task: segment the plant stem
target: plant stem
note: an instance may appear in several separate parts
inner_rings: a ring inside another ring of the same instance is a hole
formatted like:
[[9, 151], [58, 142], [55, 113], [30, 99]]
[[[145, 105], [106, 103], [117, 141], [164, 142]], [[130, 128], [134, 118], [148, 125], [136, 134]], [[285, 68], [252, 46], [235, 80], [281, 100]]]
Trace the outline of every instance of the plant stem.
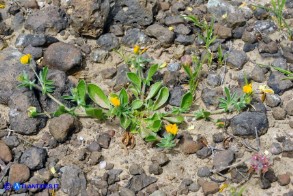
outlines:
[[[219, 109], [217, 110], [209, 112], [212, 114], [212, 115], [224, 113], [226, 111], [223, 109]], [[183, 113], [182, 115], [186, 117], [195, 117], [195, 115], [191, 113]]]

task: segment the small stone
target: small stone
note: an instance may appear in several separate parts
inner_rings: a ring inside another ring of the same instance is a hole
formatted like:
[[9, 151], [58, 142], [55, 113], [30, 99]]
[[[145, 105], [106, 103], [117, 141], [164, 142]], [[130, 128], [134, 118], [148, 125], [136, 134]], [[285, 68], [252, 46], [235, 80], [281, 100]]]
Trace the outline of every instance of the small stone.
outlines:
[[61, 42], [51, 44], [47, 49], [44, 54], [43, 65], [47, 66], [50, 68], [60, 70], [66, 72], [72, 69], [73, 68], [80, 67], [82, 62], [82, 55], [81, 50], [74, 46], [74, 45]]
[[245, 30], [245, 27], [236, 27], [232, 32], [232, 34], [233, 38], [238, 39], [242, 38], [243, 34]]
[[286, 112], [283, 108], [279, 107], [275, 107], [277, 108], [273, 108], [272, 112], [273, 110], [272, 114], [275, 120], [284, 120], [286, 117]]
[[150, 174], [159, 175], [163, 173], [163, 168], [156, 162], [152, 163], [149, 167], [149, 172]]
[[101, 134], [97, 137], [97, 141], [99, 145], [103, 148], [108, 149], [110, 144], [111, 138], [111, 136], [107, 133], [103, 133]]
[[293, 150], [293, 141], [289, 139], [286, 139], [282, 142], [283, 152], [292, 152]]
[[188, 186], [189, 191], [194, 192], [195, 192], [199, 191], [200, 187], [197, 183], [193, 183]]
[[165, 165], [170, 161], [166, 154], [164, 153], [158, 153], [154, 155], [153, 155], [151, 159], [153, 163], [154, 162], [157, 162], [160, 166], [164, 166]]
[[271, 149], [270, 150], [273, 155], [277, 155], [282, 153], [282, 148], [280, 144], [278, 143], [273, 143]]
[[34, 59], [38, 59], [42, 57], [43, 53], [43, 49], [40, 47], [33, 47], [30, 45], [26, 47], [23, 51], [24, 54], [31, 54]]
[[91, 142], [87, 147], [87, 149], [91, 152], [97, 151], [101, 151], [101, 148], [99, 144], [95, 141]]
[[274, 54], [278, 52], [278, 47], [277, 43], [272, 41], [273, 42], [271, 42], [267, 44], [263, 43], [264, 42], [259, 43], [258, 47], [259, 53], [265, 53]]
[[20, 162], [26, 165], [31, 169], [34, 170], [43, 168], [45, 165], [46, 158], [47, 156], [47, 152], [45, 149], [41, 148], [32, 147], [24, 151], [21, 157]]
[[281, 103], [281, 99], [279, 95], [275, 94], [267, 94], [266, 96], [265, 103], [270, 107], [276, 107]]
[[102, 35], [98, 38], [97, 43], [97, 45], [102, 49], [108, 51], [110, 51], [117, 48], [119, 46], [119, 42], [118, 38], [113, 34], [111, 33], [107, 33]]
[[183, 17], [182, 17], [178, 15], [176, 16], [167, 16], [165, 19], [165, 24], [168, 26], [176, 25], [180, 24], [184, 24], [185, 21], [184, 21]]
[[213, 182], [209, 182], [205, 181], [202, 185], [202, 190], [203, 188], [204, 195], [214, 194], [218, 192], [219, 190], [219, 185], [217, 183]]
[[197, 172], [197, 175], [200, 177], [208, 177], [212, 175], [212, 174], [209, 168], [205, 166], [204, 167], [200, 167]]
[[167, 68], [168, 70], [172, 72], [179, 71], [181, 67], [180, 63], [178, 62], [172, 62], [174, 63], [170, 63]]
[[27, 181], [30, 177], [30, 172], [29, 168], [25, 165], [23, 164], [19, 164], [16, 163], [12, 164], [10, 168], [8, 180], [10, 184], [13, 184], [17, 182], [19, 183], [23, 183]]
[[252, 71], [251, 74], [251, 79], [255, 81], [256, 82], [262, 83], [263, 82], [266, 80], [264, 72], [262, 68], [257, 65], [256, 65]]
[[268, 11], [265, 9], [261, 8], [257, 8], [253, 13], [256, 18], [256, 19], [260, 20], [264, 20], [267, 19], [267, 18], [269, 15]]
[[145, 192], [146, 190], [146, 193], [150, 193], [149, 194], [154, 192], [159, 189], [158, 185], [156, 184], [152, 184], [147, 187], [146, 188]]
[[[17, 136], [11, 135], [13, 136], [5, 137], [3, 139], [4, 143], [10, 148], [13, 148], [18, 146], [20, 142], [19, 141]], [[0, 149], [1, 151], [1, 147]]]
[[277, 178], [273, 169], [269, 168], [269, 170], [264, 174], [264, 178], [268, 179], [272, 184], [274, 182], [277, 181]]
[[203, 144], [199, 142], [195, 142], [188, 132], [184, 133], [183, 132], [183, 136], [180, 140], [180, 149], [183, 153], [187, 154], [191, 154], [195, 153], [201, 149], [203, 148]]
[[125, 35], [121, 40], [123, 44], [129, 47], [133, 47], [135, 45], [145, 45], [149, 43], [150, 39], [146, 34], [139, 29], [138, 28], [135, 28], [127, 30]]
[[181, 184], [188, 186], [193, 183], [192, 179], [188, 178], [186, 178], [182, 180]]
[[262, 175], [261, 174], [260, 183], [260, 187], [263, 189], [267, 189], [271, 187], [271, 184], [269, 180], [267, 179]]
[[110, 32], [117, 36], [123, 36], [124, 34], [124, 32], [123, 25], [119, 24], [114, 24], [116, 25], [111, 25], [110, 28]]
[[291, 100], [289, 101], [288, 102], [285, 106], [285, 109], [288, 115], [293, 116], [293, 100]]
[[164, 192], [160, 190], [156, 190], [156, 191], [149, 195], [152, 196], [166, 196], [168, 195]]
[[116, 75], [117, 71], [115, 68], [106, 68], [108, 69], [104, 69], [100, 72], [103, 79], [111, 79]]
[[257, 42], [257, 37], [255, 32], [254, 31], [250, 32], [246, 30], [243, 32], [242, 39], [243, 41], [250, 44], [255, 44], [253, 43]]
[[107, 181], [103, 180], [97, 180], [99, 181], [94, 180], [93, 183], [95, 187], [99, 189], [103, 189], [108, 187], [108, 185]]
[[257, 43], [252, 44], [250, 43], [245, 43], [243, 47], [243, 51], [245, 52], [249, 52], [254, 50], [257, 46]]
[[13, 157], [12, 158], [12, 154], [9, 148], [4, 142], [0, 141], [0, 159], [7, 163], [11, 161]]
[[107, 161], [105, 169], [108, 170], [112, 170], [114, 168], [114, 164], [112, 163], [108, 163]]
[[147, 35], [154, 37], [163, 44], [168, 45], [172, 43], [175, 37], [174, 33], [167, 28], [162, 26], [158, 24], [154, 24], [148, 27], [147, 27], [146, 31]]
[[61, 189], [65, 194], [72, 195], [79, 195], [86, 192], [86, 179], [82, 170], [78, 167], [74, 165], [70, 166], [66, 166], [62, 168], [63, 172], [61, 178]]
[[215, 143], [219, 143], [223, 141], [225, 138], [223, 134], [224, 133], [215, 133], [217, 134], [213, 134], [213, 140]]
[[255, 22], [254, 29], [256, 32], [260, 32], [264, 34], [267, 34], [275, 32], [277, 29], [277, 27], [273, 21], [265, 20], [264, 21], [260, 20], [258, 22], [258, 20]]
[[127, 188], [122, 187], [121, 186], [119, 190], [120, 196], [135, 196], [135, 192]]
[[231, 67], [239, 70], [243, 68], [244, 64], [248, 61], [248, 58], [245, 52], [243, 51], [236, 50], [232, 50], [228, 55], [227, 61], [227, 65], [229, 65]]
[[214, 31], [215, 35], [217, 35], [219, 39], [226, 39], [232, 37], [232, 29], [228, 27], [226, 27], [217, 23], [214, 26]]
[[281, 186], [285, 186], [289, 184], [290, 182], [290, 178], [289, 174], [285, 173], [287, 174], [284, 174], [278, 175], [278, 182]]
[[61, 116], [51, 119], [49, 126], [49, 130], [52, 135], [57, 141], [62, 143], [63, 142], [67, 139], [69, 135], [75, 132], [78, 132], [80, 127], [79, 128], [79, 123], [77, 119], [71, 115], [69, 114], [62, 114]]
[[203, 147], [203, 148], [197, 151], [196, 154], [198, 158], [203, 159], [207, 158], [208, 157], [212, 154], [212, 150], [211, 149], [207, 147]]
[[181, 86], [175, 86], [170, 92], [170, 98], [169, 103], [170, 105], [180, 107], [181, 103], [181, 100], [185, 92]]
[[150, 185], [151, 184], [155, 183], [157, 180], [157, 178], [149, 176], [148, 176], [145, 174], [139, 174], [141, 175], [136, 175], [134, 176], [129, 180], [127, 185], [126, 188], [128, 188], [132, 190], [136, 193], [146, 187]]
[[234, 160], [235, 156], [235, 153], [231, 150], [223, 150], [225, 151], [220, 151], [216, 153], [215, 154], [213, 158], [213, 166], [216, 168], [214, 169], [219, 169], [224, 168], [232, 164]]
[[108, 52], [108, 51], [100, 49], [95, 49], [97, 50], [92, 51], [90, 57], [91, 61], [97, 63], [105, 63], [105, 62], [107, 58], [109, 53]]
[[278, 58], [276, 59], [272, 62], [272, 66], [279, 67], [279, 68], [287, 70], [288, 68], [288, 67], [286, 59], [282, 58]]
[[184, 24], [180, 24], [176, 26], [174, 30], [175, 33], [184, 35], [188, 35], [191, 31], [191, 29], [185, 25]]
[[207, 107], [212, 106], [213, 106], [217, 107], [219, 103], [219, 97], [222, 97], [223, 93], [222, 87], [221, 89], [220, 87], [214, 88], [212, 89], [207, 87], [202, 90], [201, 98], [204, 103]]
[[116, 81], [114, 86], [114, 90], [116, 91], [120, 90], [127, 85], [129, 81], [128, 82], [127, 73], [130, 71], [127, 65], [120, 65], [117, 69]]
[[283, 80], [286, 76], [283, 74], [276, 71], [273, 71], [269, 77], [268, 81], [267, 83], [269, 87], [273, 89], [275, 94], [282, 94], [286, 91], [293, 87], [293, 82], [289, 80]]
[[175, 42], [175, 44], [181, 44], [185, 46], [190, 45], [194, 43], [195, 37], [194, 35], [184, 35], [180, 34], [176, 37]]
[[145, 173], [144, 172], [143, 168], [139, 165], [137, 164], [132, 164], [129, 168], [129, 173], [132, 175], [137, 175]]
[[95, 151], [91, 153], [89, 157], [89, 162], [88, 160], [89, 165], [97, 165], [100, 161], [102, 157], [102, 156], [101, 152]]
[[207, 84], [213, 87], [219, 86], [221, 83], [221, 77], [217, 74], [216, 74], [210, 73], [212, 74], [208, 74], [207, 79]]

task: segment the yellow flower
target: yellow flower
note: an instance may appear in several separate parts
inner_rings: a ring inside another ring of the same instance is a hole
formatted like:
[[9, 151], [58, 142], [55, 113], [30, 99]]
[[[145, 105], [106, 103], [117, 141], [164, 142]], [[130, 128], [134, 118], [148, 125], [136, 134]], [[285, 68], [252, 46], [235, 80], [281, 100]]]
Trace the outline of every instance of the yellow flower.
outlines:
[[267, 85], [261, 85], [260, 84], [259, 89], [262, 93], [270, 94], [274, 94], [274, 91], [266, 86]]
[[25, 54], [27, 55], [23, 55], [20, 59], [21, 64], [29, 64], [31, 60], [32, 57], [31, 54]]
[[110, 100], [111, 104], [115, 106], [116, 107], [120, 106], [120, 100], [116, 97], [111, 97]]
[[167, 132], [172, 134], [175, 135], [177, 134], [178, 130], [178, 128], [176, 124], [169, 124], [165, 126], [165, 128]]
[[4, 9], [5, 8], [5, 4], [4, 3], [0, 3], [0, 9]]
[[248, 84], [247, 83], [244, 87], [243, 85], [243, 92], [247, 94], [251, 94], [253, 91], [252, 87], [252, 83]]
[[223, 192], [225, 188], [226, 189], [229, 185], [227, 183], [223, 183], [220, 187], [219, 192]]
[[135, 45], [133, 50], [134, 54], [139, 54], [140, 50], [140, 46], [136, 45]]

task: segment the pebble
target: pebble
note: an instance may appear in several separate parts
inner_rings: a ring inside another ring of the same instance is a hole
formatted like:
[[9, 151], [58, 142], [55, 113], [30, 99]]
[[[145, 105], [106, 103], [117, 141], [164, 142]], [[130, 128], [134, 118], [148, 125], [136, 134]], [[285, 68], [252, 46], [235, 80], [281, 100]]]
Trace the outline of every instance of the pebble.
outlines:
[[11, 161], [13, 157], [12, 158], [12, 154], [9, 148], [4, 142], [0, 141], [0, 159], [7, 163], [8, 162], [10, 162]]
[[219, 190], [219, 186], [218, 184], [214, 182], [210, 182], [204, 181], [202, 185], [202, 189], [204, 193], [204, 195], [214, 194], [218, 192]]
[[158, 164], [160, 163], [155, 162], [153, 163], [149, 166], [149, 172], [150, 174], [159, 175], [163, 173], [163, 168]]
[[273, 155], [277, 155], [282, 153], [282, 148], [280, 144], [278, 143], [273, 143], [270, 150]]
[[286, 117], [286, 112], [283, 108], [279, 107], [275, 107], [274, 109], [273, 107], [272, 114], [275, 120], [284, 120]]
[[278, 107], [276, 106], [280, 105], [281, 101], [281, 99], [279, 95], [275, 94], [267, 94], [266, 96], [265, 103], [270, 107]]
[[157, 162], [160, 166], [163, 166], [167, 164], [170, 160], [166, 154], [164, 153], [158, 153], [156, 154], [151, 157], [151, 161], [153, 162]]
[[22, 164], [15, 163], [13, 164], [12, 164], [9, 171], [9, 175], [8, 179], [9, 183], [14, 184], [15, 182], [22, 183], [26, 182], [30, 177], [30, 171], [28, 167], [26, 165]]
[[198, 158], [203, 159], [207, 158], [208, 157], [212, 154], [212, 150], [211, 149], [207, 147], [203, 147], [203, 148], [197, 151], [196, 154]]
[[26, 165], [32, 170], [40, 169], [44, 167], [45, 165], [47, 155], [47, 151], [45, 149], [41, 148], [32, 147], [24, 151], [21, 157], [20, 161], [21, 163]]
[[238, 70], [241, 70], [246, 62], [248, 61], [248, 57], [246, 53], [243, 51], [236, 50], [232, 50], [228, 55], [227, 60], [227, 65]]
[[211, 173], [209, 168], [205, 166], [204, 167], [200, 167], [197, 172], [197, 175], [200, 177], [208, 177], [212, 175], [212, 173]]
[[277, 176], [278, 178], [278, 182], [281, 186], [285, 186], [289, 184], [291, 179], [290, 178], [289, 174], [287, 172], [286, 174], [282, 174]]
[[143, 168], [139, 165], [137, 164], [132, 164], [129, 168], [129, 173], [132, 175], [137, 175], [145, 173], [144, 172]]
[[222, 150], [224, 151], [220, 151], [214, 154], [213, 161], [213, 165], [215, 169], [219, 169], [224, 168], [232, 164], [234, 160], [235, 156], [235, 153], [231, 150]]
[[291, 100], [285, 105], [285, 109], [288, 115], [293, 116], [293, 100]]
[[97, 137], [97, 143], [103, 148], [108, 149], [111, 141], [111, 136], [107, 133], [102, 133], [98, 136]]
[[215, 143], [219, 143], [222, 142], [225, 138], [223, 134], [224, 133], [216, 133], [214, 134], [213, 135], [213, 140]]

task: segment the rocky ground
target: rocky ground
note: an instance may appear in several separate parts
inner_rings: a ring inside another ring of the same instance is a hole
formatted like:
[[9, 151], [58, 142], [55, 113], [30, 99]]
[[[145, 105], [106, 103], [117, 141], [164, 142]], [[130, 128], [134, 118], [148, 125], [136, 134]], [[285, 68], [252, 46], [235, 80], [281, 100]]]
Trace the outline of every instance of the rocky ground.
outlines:
[[[282, 80], [285, 75], [273, 69], [259, 65], [272, 65], [293, 72], [293, 42], [289, 40], [285, 29], [278, 28], [270, 13], [264, 9], [251, 6], [253, 2], [266, 5], [269, 1], [187, 0], [52, 0], [8, 0], [1, 2], [0, 34], [0, 60], [0, 195], [86, 195], [139, 196], [150, 195], [154, 196], [175, 195], [232, 195], [230, 190], [234, 187], [245, 189], [243, 195], [260, 195], [289, 196], [293, 195], [292, 165], [293, 151], [293, 80]], [[214, 32], [217, 38], [210, 48], [215, 54], [220, 44], [227, 55], [226, 63], [222, 66], [217, 65], [216, 60], [210, 66], [204, 65], [196, 95], [195, 111], [199, 108], [207, 108], [212, 111], [218, 108], [219, 97], [223, 97], [223, 87], [228, 86], [236, 92], [241, 92], [245, 75], [256, 90], [261, 84], [266, 84], [274, 90], [274, 94], [268, 94], [264, 103], [255, 95], [254, 105], [241, 113], [220, 114], [215, 117], [225, 119], [230, 126], [220, 129], [212, 122], [185, 117], [186, 123], [179, 127], [180, 143], [172, 150], [163, 150], [143, 141], [140, 137], [136, 136], [136, 146], [132, 149], [126, 148], [121, 141], [123, 130], [115, 119], [100, 123], [93, 119], [77, 119], [68, 114], [53, 118], [28, 118], [27, 107], [34, 106], [39, 110], [52, 112], [58, 107], [52, 100], [38, 92], [18, 87], [17, 76], [25, 70], [30, 77], [34, 77], [28, 66], [20, 64], [19, 59], [24, 54], [31, 53], [34, 59], [33, 63], [38, 68], [49, 66], [49, 78], [53, 80], [56, 88], [53, 95], [58, 98], [69, 93], [80, 78], [95, 83], [108, 92], [118, 91], [129, 84], [125, 74], [129, 69], [115, 51], [120, 46], [131, 53], [135, 44], [148, 48], [146, 54], [156, 63], [168, 65], [160, 70], [161, 78], [165, 85], [172, 89], [169, 104], [177, 106], [187, 87], [180, 59], [184, 54], [195, 54], [202, 57], [202, 40], [197, 36], [199, 30], [180, 16], [186, 14], [208, 19], [215, 16]], [[255, 173], [247, 179], [251, 158], [259, 146], [259, 151], [270, 159], [269, 171], [261, 176]], [[59, 184], [59, 189], [55, 191], [38, 188], [33, 189], [5, 190], [5, 183], [26, 183]], [[293, 0], [287, 0], [283, 15], [289, 25], [293, 27]], [[215, 170], [240, 162], [244, 163], [217, 174]], [[199, 142], [206, 139], [205, 145], [198, 146]], [[258, 131], [259, 139], [255, 137], [255, 127]]]

